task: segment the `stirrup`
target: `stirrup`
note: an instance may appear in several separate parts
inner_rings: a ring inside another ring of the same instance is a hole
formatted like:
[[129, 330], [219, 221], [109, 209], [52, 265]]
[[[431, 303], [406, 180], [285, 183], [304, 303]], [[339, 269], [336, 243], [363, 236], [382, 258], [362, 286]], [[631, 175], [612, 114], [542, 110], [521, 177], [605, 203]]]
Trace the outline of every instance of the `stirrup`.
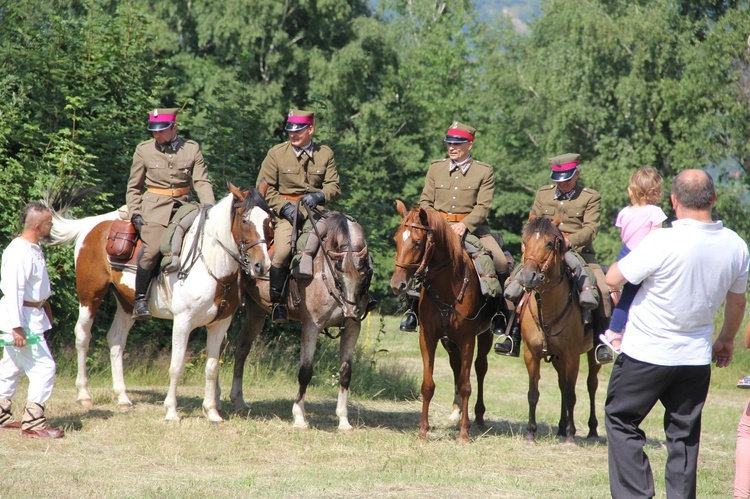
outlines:
[[277, 303], [273, 305], [272, 314], [272, 322], [279, 324], [283, 324], [288, 322], [288, 311], [286, 305], [282, 303]]
[[[402, 315], [403, 319], [400, 324], [399, 329], [405, 332], [416, 332], [419, 326], [418, 318], [416, 314], [413, 310], [409, 309]], [[410, 320], [413, 320], [413, 326]]]
[[595, 348], [595, 359], [598, 364], [602, 365], [611, 363], [615, 360], [608, 346], [604, 344], [598, 344]]
[[[496, 354], [501, 355], [512, 357], [520, 357], [520, 341], [516, 342], [512, 337], [508, 335], [503, 341], [499, 341], [494, 344], [494, 350]], [[510, 345], [507, 343], [510, 342]]]

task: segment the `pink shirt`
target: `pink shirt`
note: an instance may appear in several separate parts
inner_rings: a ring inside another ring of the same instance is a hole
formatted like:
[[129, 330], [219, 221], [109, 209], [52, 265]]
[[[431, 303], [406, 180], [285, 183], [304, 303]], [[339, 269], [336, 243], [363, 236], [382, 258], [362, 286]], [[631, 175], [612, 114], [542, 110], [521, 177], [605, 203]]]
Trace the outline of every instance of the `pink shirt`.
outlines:
[[638, 207], [634, 206], [629, 206], [622, 209], [618, 214], [615, 225], [620, 228], [622, 241], [631, 250], [635, 248], [640, 242], [651, 230], [652, 226], [657, 226], [666, 220], [667, 217], [659, 206], [652, 205], [646, 205]]

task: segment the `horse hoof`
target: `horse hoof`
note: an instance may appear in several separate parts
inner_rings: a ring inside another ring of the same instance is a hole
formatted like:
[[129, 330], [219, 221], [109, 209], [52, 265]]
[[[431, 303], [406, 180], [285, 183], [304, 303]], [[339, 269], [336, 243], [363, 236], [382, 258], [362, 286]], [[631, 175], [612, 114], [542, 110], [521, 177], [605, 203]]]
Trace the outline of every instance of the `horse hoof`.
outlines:
[[301, 430], [305, 430], [309, 429], [309, 426], [307, 422], [299, 423], [295, 422], [293, 425], [293, 429]]
[[127, 412], [131, 410], [132, 408], [132, 404], [129, 404], [121, 403], [117, 405], [117, 411], [120, 412]]
[[84, 408], [90, 408], [93, 406], [92, 401], [91, 399], [81, 399], [77, 401], [79, 405], [80, 405]]
[[223, 428], [224, 424], [224, 423], [223, 419], [222, 421], [210, 421], [211, 426], [215, 429], [219, 430], [219, 429]]
[[524, 439], [527, 444], [532, 445], [536, 445], [535, 437], [536, 436], [527, 434]]
[[344, 432], [349, 432], [353, 430], [353, 426], [348, 422], [341, 422], [338, 427], [338, 430]]
[[454, 410], [449, 417], [449, 421], [453, 423], [459, 422], [461, 418], [461, 414], [460, 410]]
[[466, 436], [459, 436], [456, 441], [456, 444], [461, 445], [465, 445], [471, 443], [471, 441], [470, 437]]

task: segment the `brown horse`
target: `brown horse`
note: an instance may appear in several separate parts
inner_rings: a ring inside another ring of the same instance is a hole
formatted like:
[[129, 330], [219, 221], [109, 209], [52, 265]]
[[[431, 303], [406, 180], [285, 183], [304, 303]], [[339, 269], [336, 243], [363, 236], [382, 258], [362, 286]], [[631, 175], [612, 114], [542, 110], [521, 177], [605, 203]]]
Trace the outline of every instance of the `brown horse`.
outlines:
[[[288, 305], [290, 318], [302, 322], [300, 364], [298, 375], [299, 390], [292, 410], [295, 428], [307, 428], [308, 424], [305, 417], [304, 398], [313, 373], [313, 359], [319, 334], [325, 329], [331, 327], [340, 327], [340, 348], [339, 391], [336, 412], [339, 419], [338, 430], [352, 430], [348, 418], [348, 395], [351, 376], [351, 360], [360, 331], [360, 326], [369, 298], [368, 290], [372, 267], [364, 232], [358, 223], [338, 212], [329, 212], [327, 216], [327, 234], [313, 262], [314, 274], [312, 279], [299, 279], [291, 288]], [[236, 408], [251, 409], [244, 399], [242, 385], [245, 362], [254, 340], [262, 329], [267, 315], [271, 310], [268, 281], [253, 279], [243, 276], [242, 280], [246, 298], [245, 319], [237, 341], [233, 381], [230, 397]]]
[[[172, 349], [169, 391], [164, 402], [167, 420], [178, 420], [176, 393], [177, 383], [183, 371], [189, 334], [194, 328], [205, 325], [207, 332], [206, 388], [202, 410], [211, 423], [221, 423], [219, 412], [218, 372], [220, 348], [233, 315], [240, 303], [239, 278], [240, 269], [255, 276], [265, 275], [271, 266], [264, 237], [270, 218], [270, 210], [263, 198], [264, 192], [254, 189], [243, 191], [229, 184], [230, 193], [210, 210], [201, 224], [203, 217], [197, 217], [186, 235], [181, 260], [185, 273], [181, 276], [174, 272], [162, 275], [151, 284], [149, 307], [155, 317], [173, 320]], [[117, 300], [115, 317], [107, 335], [110, 351], [113, 387], [120, 408], [127, 408], [132, 405], [125, 388], [122, 361], [128, 333], [135, 321], [131, 314], [134, 301], [134, 271], [125, 265], [114, 265], [109, 261], [105, 248], [110, 227], [119, 214], [115, 211], [109, 214], [77, 220], [63, 217], [61, 213], [53, 213], [52, 244], [61, 244], [75, 241], [76, 284], [80, 304], [78, 320], [75, 327], [76, 347], [78, 354], [77, 401], [85, 406], [91, 406], [86, 369], [86, 359], [94, 318], [107, 292], [112, 289]]]
[[562, 396], [558, 436], [572, 442], [576, 431], [574, 417], [576, 398], [575, 387], [579, 369], [580, 355], [588, 353], [588, 371], [587, 386], [590, 400], [589, 431], [587, 438], [598, 437], [595, 407], [595, 396], [598, 385], [598, 373], [601, 366], [595, 361], [593, 345], [593, 327], [584, 327], [581, 309], [564, 262], [565, 244], [563, 235], [558, 227], [560, 219], [553, 221], [543, 218], [536, 218], [532, 215], [523, 231], [522, 239], [523, 243], [522, 267], [516, 277], [527, 290], [520, 304], [521, 312], [521, 329], [525, 348], [524, 357], [529, 377], [529, 418], [525, 439], [534, 442], [537, 427], [536, 420], [536, 408], [539, 398], [540, 363], [542, 359], [552, 363], [558, 374], [558, 383]]
[[422, 285], [418, 308], [420, 327], [420, 348], [423, 362], [422, 403], [422, 416], [419, 427], [419, 438], [426, 439], [429, 428], [428, 413], [435, 386], [433, 375], [435, 354], [439, 339], [448, 352], [454, 376], [454, 415], [460, 409], [460, 429], [457, 442], [469, 442], [469, 428], [468, 405], [471, 392], [471, 365], [476, 341], [478, 345], [475, 364], [478, 388], [475, 409], [475, 423], [483, 426], [485, 409], [483, 398], [484, 378], [488, 369], [487, 356], [492, 344], [492, 335], [489, 331], [495, 307], [482, 296], [479, 282], [473, 263], [462, 247], [460, 239], [454, 233], [439, 212], [416, 207], [408, 211], [402, 201], [396, 201], [396, 207], [403, 219], [394, 237], [396, 245], [396, 266], [390, 284], [395, 294], [401, 296], [410, 288], [413, 280], [421, 281]]

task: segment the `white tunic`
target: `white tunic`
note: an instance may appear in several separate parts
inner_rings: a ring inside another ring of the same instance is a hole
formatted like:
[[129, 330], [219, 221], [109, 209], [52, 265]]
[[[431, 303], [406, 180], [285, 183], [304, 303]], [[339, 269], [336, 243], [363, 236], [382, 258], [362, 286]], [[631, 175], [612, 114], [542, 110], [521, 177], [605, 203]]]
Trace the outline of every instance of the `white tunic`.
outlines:
[[2, 265], [0, 269], [0, 286], [3, 296], [0, 300], [0, 331], [10, 333], [15, 327], [23, 327], [33, 334], [41, 334], [52, 327], [48, 317], [43, 308], [39, 308], [23, 306], [23, 302], [40, 302], [49, 298], [51, 294], [50, 280], [46, 267], [46, 261], [40, 245], [32, 243], [20, 238], [14, 238], [2, 254]]

